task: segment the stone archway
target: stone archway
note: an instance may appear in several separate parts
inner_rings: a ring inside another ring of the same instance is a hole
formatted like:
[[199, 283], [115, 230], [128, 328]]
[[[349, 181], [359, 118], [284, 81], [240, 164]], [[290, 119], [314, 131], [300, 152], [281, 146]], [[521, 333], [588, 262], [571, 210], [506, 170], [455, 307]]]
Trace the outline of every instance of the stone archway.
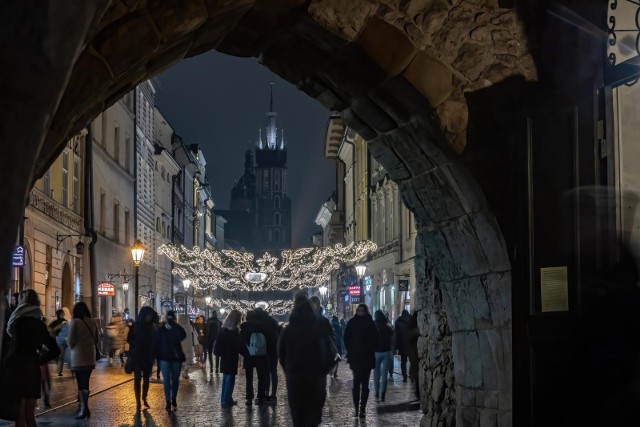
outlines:
[[75, 292], [71, 270], [69, 263], [65, 262], [62, 270], [61, 285], [61, 307], [66, 307], [72, 310], [75, 303]]
[[[75, 0], [62, 11], [42, 7], [39, 20], [29, 2], [0, 6], [1, 15], [15, 17], [0, 30], [0, 39], [11, 39], [5, 57], [25, 70], [0, 79], [3, 91], [13, 102], [0, 116], [6, 131], [0, 137], [7, 147], [15, 140], [23, 147], [15, 157], [0, 159], [0, 175], [8, 185], [1, 190], [6, 200], [23, 200], [28, 190], [27, 178], [38, 176], [58, 154], [66, 138], [83, 128], [97, 114], [139, 83], [183, 58], [214, 49], [234, 55], [259, 57], [262, 63], [332, 110], [340, 111], [346, 122], [369, 141], [370, 150], [399, 185], [404, 202], [415, 214], [419, 229], [416, 297], [420, 312], [421, 379], [425, 425], [452, 424], [456, 418], [464, 424], [480, 424], [480, 419], [511, 420], [511, 291], [510, 264], [502, 233], [478, 183], [460, 163], [466, 151], [468, 114], [464, 93], [496, 84], [510, 76], [536, 77], [516, 10], [501, 8], [499, 0], [470, 2], [369, 0], [261, 1], [87, 1]], [[23, 204], [13, 203], [6, 212], [9, 220], [0, 225], [0, 232], [15, 232]], [[0, 244], [0, 259], [8, 259], [9, 245]]]

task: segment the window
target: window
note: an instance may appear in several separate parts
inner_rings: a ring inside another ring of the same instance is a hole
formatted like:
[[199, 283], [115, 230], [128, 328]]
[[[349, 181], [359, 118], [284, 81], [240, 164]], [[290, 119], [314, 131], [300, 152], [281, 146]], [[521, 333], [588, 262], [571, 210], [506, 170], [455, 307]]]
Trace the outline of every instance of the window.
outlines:
[[274, 199], [274, 208], [279, 209], [280, 207], [280, 197], [278, 196], [277, 195]]
[[103, 235], [105, 235], [106, 226], [105, 221], [106, 223], [106, 195], [104, 191], [105, 190], [101, 190], [100, 199], [100, 215], [99, 232]]
[[126, 170], [130, 172], [131, 170], [131, 153], [132, 155], [131, 139], [129, 135], [125, 133], [125, 166]]
[[274, 215], [274, 224], [279, 226], [280, 224], [281, 226], [281, 216], [279, 212], [276, 212]]
[[269, 171], [267, 170], [265, 170], [263, 174], [264, 178], [263, 183], [263, 187], [265, 191], [268, 191], [269, 189]]
[[165, 179], [165, 170], [164, 166], [161, 166], [161, 177], [164, 182]]
[[268, 240], [270, 244], [273, 240], [273, 232], [270, 228], [268, 231]]
[[51, 195], [51, 187], [50, 176], [51, 178], [50, 170], [47, 170], [43, 176], [43, 193], [50, 197]]
[[156, 232], [161, 232], [160, 223], [160, 218], [157, 217], [156, 220]]
[[69, 152], [65, 149], [63, 153], [62, 176], [62, 204], [64, 207], [68, 207], [68, 179], [69, 157]]
[[274, 233], [274, 240], [276, 243], [280, 242], [280, 232], [279, 230], [275, 230]]
[[274, 179], [273, 181], [274, 191], [280, 191], [280, 171], [276, 170], [274, 172]]
[[73, 182], [73, 204], [72, 208], [74, 212], [79, 213], [80, 211], [80, 188], [79, 184], [80, 172], [80, 158], [74, 157]]
[[170, 225], [167, 225], [166, 237], [169, 239], [170, 237], [171, 239], [171, 234]]
[[124, 238], [124, 242], [122, 242], [126, 245], [129, 245], [130, 241], [130, 212], [127, 210], [125, 210], [124, 225], [124, 234], [125, 232]]
[[161, 228], [162, 237], [166, 237], [165, 230], [165, 223], [166, 222], [162, 221], [162, 230]]
[[118, 202], [114, 202], [113, 211], [113, 239], [115, 243], [120, 243], [120, 233], [119, 212], [119, 204]]
[[119, 164], [120, 160], [120, 130], [118, 125], [116, 121], [116, 123], [114, 129], [114, 157], [115, 161]]
[[106, 147], [107, 131], [107, 113], [105, 110], [102, 114], [101, 121], [101, 143], [102, 147]]

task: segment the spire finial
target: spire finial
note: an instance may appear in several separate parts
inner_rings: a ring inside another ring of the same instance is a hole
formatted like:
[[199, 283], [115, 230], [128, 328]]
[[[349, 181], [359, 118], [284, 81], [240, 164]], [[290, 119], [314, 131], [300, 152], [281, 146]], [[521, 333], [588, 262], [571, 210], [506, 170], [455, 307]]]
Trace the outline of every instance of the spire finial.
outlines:
[[269, 112], [273, 112], [273, 88], [274, 82], [270, 83], [270, 105]]

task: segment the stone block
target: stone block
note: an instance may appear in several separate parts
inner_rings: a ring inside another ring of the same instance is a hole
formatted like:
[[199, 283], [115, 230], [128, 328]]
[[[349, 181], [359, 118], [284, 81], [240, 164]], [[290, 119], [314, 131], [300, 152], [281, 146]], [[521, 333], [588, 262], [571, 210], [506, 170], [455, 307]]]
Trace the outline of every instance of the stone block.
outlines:
[[334, 34], [346, 40], [351, 41], [355, 40], [366, 24], [370, 17], [374, 15], [379, 5], [370, 2], [334, 0], [312, 0], [307, 10], [312, 19]]
[[477, 330], [478, 336], [482, 369], [483, 387], [489, 389], [498, 389], [499, 383], [498, 378], [499, 372], [504, 371], [505, 367], [503, 353], [503, 345], [501, 331], [496, 329]]
[[[402, 197], [410, 200], [413, 193], [413, 189], [406, 185], [408, 178], [410, 178], [410, 174], [405, 165], [398, 156], [396, 152], [387, 144], [387, 140], [385, 136], [380, 136], [370, 140], [369, 139], [368, 146], [369, 151], [378, 162], [383, 166], [393, 180], [397, 182], [402, 182], [406, 184], [404, 185], [399, 184], [399, 188]], [[414, 209], [418, 209], [421, 207], [417, 204], [407, 205], [410, 206], [414, 206]]]
[[479, 424], [479, 416], [478, 409], [474, 407], [459, 407], [456, 416], [456, 425], [463, 427], [477, 427]]
[[[349, 107], [341, 112], [342, 117], [347, 124], [366, 140], [369, 141], [374, 139], [377, 137], [377, 133], [371, 128], [359, 117]], [[385, 157], [379, 152], [371, 152], [377, 160], [379, 154], [381, 159]], [[372, 145], [370, 142], [369, 147], [372, 150], [374, 150]], [[384, 159], [380, 162], [385, 166]], [[387, 151], [386, 155], [390, 155]]]
[[394, 76], [401, 73], [412, 61], [416, 55], [417, 50], [411, 41], [402, 31], [388, 23], [374, 16], [367, 23], [355, 42], [366, 52], [371, 59], [375, 62], [390, 76]]
[[500, 327], [511, 323], [512, 316], [511, 311], [511, 274], [507, 272], [505, 273], [492, 273], [481, 278], [486, 292], [493, 323], [493, 326]]
[[501, 334], [502, 338], [504, 367], [498, 373], [498, 388], [501, 390], [513, 390], [513, 362], [512, 353], [513, 349], [512, 338], [512, 329], [510, 324], [501, 328]]
[[482, 209], [487, 207], [487, 202], [481, 188], [466, 168], [456, 163], [449, 163], [440, 167], [441, 172], [458, 198], [466, 213], [478, 212]]
[[476, 406], [476, 397], [475, 390], [465, 388], [460, 386], [457, 387], [459, 395], [457, 400], [461, 406]]
[[378, 85], [369, 93], [369, 97], [373, 100], [393, 118], [399, 124], [408, 122], [413, 115], [427, 115], [434, 111], [426, 99], [402, 76], [396, 76], [385, 80]]
[[479, 427], [497, 427], [498, 423], [498, 412], [494, 409], [481, 408], [478, 410], [479, 414]]
[[451, 282], [444, 282], [440, 285], [443, 291], [443, 299], [448, 317], [449, 321], [449, 326], [452, 331], [468, 331], [478, 329], [488, 328], [492, 326], [490, 308], [488, 303], [486, 294], [480, 277], [473, 277]]
[[513, 427], [513, 415], [512, 411], [500, 411], [498, 414], [498, 427]]
[[163, 41], [173, 40], [195, 30], [207, 21], [208, 17], [207, 7], [201, 2], [191, 2], [187, 1], [175, 2], [167, 2], [163, 0], [147, 0], [147, 5], [146, 10], [152, 18], [161, 34]]
[[421, 136], [414, 133], [410, 126], [405, 125], [392, 132], [384, 136], [388, 144], [396, 152], [398, 156], [405, 165], [411, 175], [415, 177], [429, 171], [433, 170], [434, 164], [430, 159], [426, 153], [422, 151], [419, 147], [423, 142], [418, 140]]
[[428, 100], [430, 106], [435, 108], [444, 102], [454, 90], [454, 76], [450, 69], [446, 67], [443, 63], [432, 57], [423, 51], [419, 51], [415, 56], [402, 75]]
[[397, 128], [397, 125], [394, 120], [381, 109], [371, 100], [367, 97], [359, 97], [351, 101], [351, 107], [358, 116], [373, 129], [380, 133], [387, 133]]
[[439, 229], [425, 230], [421, 232], [422, 238], [425, 248], [425, 252], [429, 265], [433, 266], [436, 276], [442, 281], [451, 281], [463, 277], [463, 273], [456, 263], [452, 256], [444, 235]]
[[470, 388], [478, 388], [482, 386], [482, 366], [480, 346], [476, 332], [458, 332], [452, 334], [452, 349], [454, 364], [455, 384]]
[[464, 215], [443, 225], [442, 230], [447, 245], [457, 267], [465, 274], [469, 276], [475, 276], [488, 273], [489, 269], [485, 258], [472, 225], [468, 217]]
[[437, 168], [430, 171], [418, 176], [413, 179], [413, 186], [415, 192], [431, 221], [435, 223], [458, 217], [465, 213], [458, 199], [443, 174]]
[[500, 389], [498, 392], [498, 408], [502, 411], [512, 411], [512, 393], [511, 389], [507, 390]]
[[507, 271], [511, 268], [506, 245], [499, 226], [494, 215], [485, 210], [469, 216], [472, 223], [486, 259], [489, 265], [491, 271], [498, 272]]
[[484, 408], [494, 409], [498, 409], [498, 390], [476, 390], [475, 392], [476, 406]]

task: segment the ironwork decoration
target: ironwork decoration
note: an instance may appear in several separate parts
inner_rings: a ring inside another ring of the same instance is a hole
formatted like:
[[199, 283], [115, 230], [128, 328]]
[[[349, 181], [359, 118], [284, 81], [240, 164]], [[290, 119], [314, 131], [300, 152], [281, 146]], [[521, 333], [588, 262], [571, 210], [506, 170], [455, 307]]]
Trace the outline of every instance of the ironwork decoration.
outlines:
[[609, 66], [613, 66], [626, 61], [635, 56], [640, 55], [640, 1], [636, 0], [610, 0], [608, 11], [608, 28], [607, 61]]

